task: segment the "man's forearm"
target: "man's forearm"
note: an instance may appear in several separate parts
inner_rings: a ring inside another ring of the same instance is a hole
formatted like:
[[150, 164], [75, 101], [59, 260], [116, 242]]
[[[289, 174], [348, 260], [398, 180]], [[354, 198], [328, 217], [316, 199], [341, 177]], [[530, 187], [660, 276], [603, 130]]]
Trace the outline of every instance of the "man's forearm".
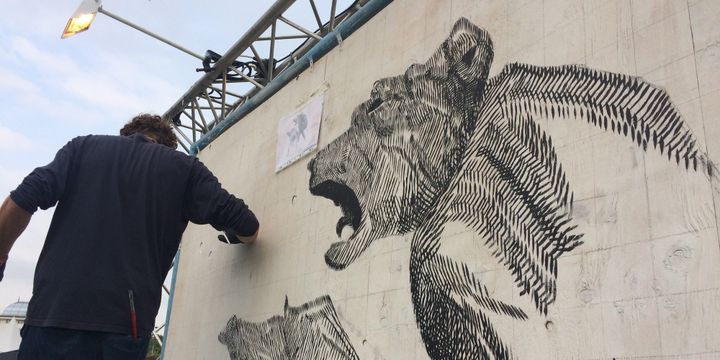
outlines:
[[7, 259], [9, 252], [15, 241], [26, 228], [31, 218], [32, 214], [23, 209], [19, 206], [8, 196], [0, 207], [0, 264], [4, 264]]

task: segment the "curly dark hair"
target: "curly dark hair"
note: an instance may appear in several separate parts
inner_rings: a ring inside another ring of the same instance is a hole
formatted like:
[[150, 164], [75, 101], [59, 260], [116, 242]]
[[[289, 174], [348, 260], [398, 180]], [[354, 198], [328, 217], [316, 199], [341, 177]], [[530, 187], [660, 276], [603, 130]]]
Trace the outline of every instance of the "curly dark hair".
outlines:
[[177, 149], [177, 138], [172, 128], [168, 122], [164, 122], [160, 116], [151, 114], [139, 114], [126, 124], [124, 126], [120, 131], [120, 135], [125, 136], [129, 136], [136, 133], [141, 133], [149, 137], [150, 137], [158, 143], [169, 147], [173, 149]]

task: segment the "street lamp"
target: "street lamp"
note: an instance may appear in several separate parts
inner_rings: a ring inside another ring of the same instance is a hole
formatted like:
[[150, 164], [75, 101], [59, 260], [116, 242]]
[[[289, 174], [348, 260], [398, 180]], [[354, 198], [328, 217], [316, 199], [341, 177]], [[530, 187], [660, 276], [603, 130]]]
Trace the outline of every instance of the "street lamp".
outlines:
[[103, 9], [101, 0], [83, 0], [67, 23], [65, 28], [61, 36], [61, 40], [84, 31], [88, 29], [98, 13], [105, 15], [118, 21], [175, 48], [201, 60], [206, 60], [204, 57], [180, 45], [151, 32], [122, 18]]

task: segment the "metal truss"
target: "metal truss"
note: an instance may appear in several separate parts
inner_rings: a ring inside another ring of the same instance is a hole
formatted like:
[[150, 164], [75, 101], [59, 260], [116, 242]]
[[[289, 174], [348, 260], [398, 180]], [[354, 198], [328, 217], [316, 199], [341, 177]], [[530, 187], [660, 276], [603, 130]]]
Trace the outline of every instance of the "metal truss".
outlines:
[[[163, 118], [172, 124], [178, 135], [179, 145], [189, 153], [191, 145], [225, 118], [231, 112], [246, 102], [300, 58], [340, 24], [364, 6], [370, 0], [355, 0], [343, 11], [337, 12], [338, 0], [332, 0], [327, 4], [320, 4], [320, 0], [309, 0], [294, 10], [302, 10], [310, 13], [304, 18], [316, 20], [310, 24], [301, 24], [288, 18], [284, 14], [297, 0], [279, 0], [222, 56], [211, 51], [207, 51], [201, 70], [206, 73], [168, 110], [163, 114]], [[294, 45], [294, 49], [279, 54], [283, 48]]]
[[[161, 348], [162, 348], [164, 339], [160, 337], [160, 333], [164, 331], [164, 329], [167, 324], [167, 318], [166, 321], [161, 324], [162, 325], [157, 326], [156, 325], [151, 333], [151, 336], [155, 338]], [[170, 296], [170, 292], [168, 288], [163, 284], [162, 289], [164, 293], [163, 297], [168, 296]], [[171, 266], [171, 268], [175, 266], [174, 262]]]

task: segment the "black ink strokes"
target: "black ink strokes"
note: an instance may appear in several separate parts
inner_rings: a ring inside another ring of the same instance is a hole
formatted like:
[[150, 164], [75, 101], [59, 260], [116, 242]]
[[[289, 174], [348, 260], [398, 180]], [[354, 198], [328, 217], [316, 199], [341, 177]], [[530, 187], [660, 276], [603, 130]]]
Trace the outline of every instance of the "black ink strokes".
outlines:
[[539, 314], [544, 315], [556, 298], [557, 258], [581, 245], [583, 234], [572, 219], [573, 190], [555, 151], [552, 138], [538, 125], [539, 121], [570, 119], [622, 136], [642, 150], [662, 154], [682, 168], [715, 176], [715, 169], [665, 91], [637, 77], [594, 70], [578, 65], [545, 67], [522, 64], [507, 64], [497, 76], [487, 79], [493, 56], [493, 45], [488, 33], [462, 18], [427, 63], [411, 65], [403, 75], [377, 80], [368, 100], [355, 108], [350, 128], [316, 155], [309, 165], [311, 194], [329, 198], [342, 208], [343, 215], [336, 226], [339, 238], [343, 227], [350, 226], [353, 233], [346, 239], [333, 243], [324, 256], [329, 267], [339, 270], [349, 266], [374, 240], [414, 231], [410, 258], [410, 287], [417, 324], [428, 354], [434, 359], [509, 359], [514, 357], [491, 323], [489, 316], [505, 316], [521, 321], [529, 317], [522, 308], [496, 300], [465, 265], [439, 253], [445, 224], [458, 221], [477, 233], [477, 238], [511, 274], [520, 294], [528, 296]]
[[325, 359], [332, 360], [359, 359], [340, 323], [332, 302], [329, 296], [323, 296], [297, 307], [290, 307], [286, 297], [283, 315], [275, 316], [261, 323], [248, 322], [235, 316], [231, 317], [224, 329], [218, 336], [219, 341], [227, 346], [231, 360], [276, 360]]

